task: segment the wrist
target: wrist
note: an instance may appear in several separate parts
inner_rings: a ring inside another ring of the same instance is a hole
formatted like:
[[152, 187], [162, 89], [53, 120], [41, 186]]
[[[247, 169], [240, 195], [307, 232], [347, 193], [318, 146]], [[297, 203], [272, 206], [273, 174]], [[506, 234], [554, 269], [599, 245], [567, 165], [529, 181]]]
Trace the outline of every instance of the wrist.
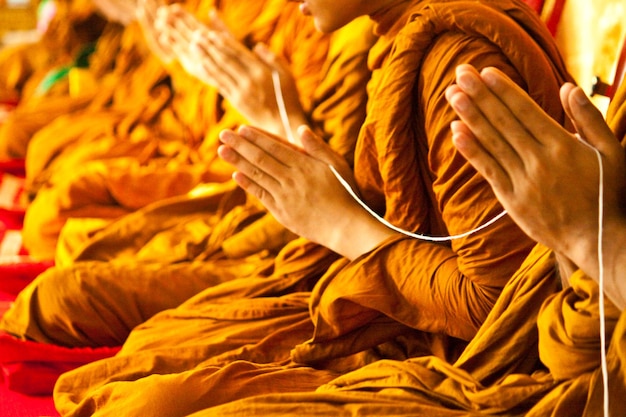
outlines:
[[333, 235], [329, 240], [332, 250], [350, 260], [354, 260], [378, 247], [385, 241], [400, 234], [379, 222], [363, 209], [359, 208], [357, 213], [352, 216], [348, 216], [344, 217], [347, 221], [342, 224], [337, 224], [334, 229]]
[[[608, 298], [622, 311], [626, 307], [626, 283], [624, 271], [626, 271], [626, 219], [620, 219], [618, 221], [605, 224], [605, 231], [603, 241], [603, 253], [604, 291]], [[605, 232], [610, 230], [610, 235]]]

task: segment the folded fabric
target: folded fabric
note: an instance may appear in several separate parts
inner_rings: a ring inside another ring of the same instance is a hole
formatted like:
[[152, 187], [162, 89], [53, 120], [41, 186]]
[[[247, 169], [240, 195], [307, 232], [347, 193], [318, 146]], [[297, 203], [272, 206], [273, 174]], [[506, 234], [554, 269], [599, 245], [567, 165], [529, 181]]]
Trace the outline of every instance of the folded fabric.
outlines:
[[0, 101], [0, 124], [9, 116], [12, 111], [17, 105], [17, 101], [15, 100], [2, 100], [4, 101]]

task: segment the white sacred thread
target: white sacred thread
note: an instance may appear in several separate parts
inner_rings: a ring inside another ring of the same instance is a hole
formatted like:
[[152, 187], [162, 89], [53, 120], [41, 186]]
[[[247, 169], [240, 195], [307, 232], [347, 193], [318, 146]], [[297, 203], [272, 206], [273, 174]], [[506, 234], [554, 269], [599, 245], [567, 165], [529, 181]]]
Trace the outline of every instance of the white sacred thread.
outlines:
[[272, 70], [272, 77], [275, 96], [276, 99], [280, 117], [284, 128], [286, 132], [287, 138], [290, 143], [295, 144], [296, 142], [293, 132], [290, 125], [285, 103], [283, 97], [279, 74], [277, 70]]
[[597, 157], [599, 168], [598, 217], [598, 254], [597, 252], [599, 273], [598, 281], [599, 289], [599, 308], [601, 357], [601, 364], [603, 387], [603, 401], [604, 417], [610, 417], [609, 404], [608, 369], [606, 354], [605, 314], [604, 301], [604, 278], [603, 245], [603, 235], [604, 189], [603, 185], [604, 181], [603, 164], [601, 153], [578, 134], [575, 134], [579, 141], [594, 151]]
[[491, 225], [507, 214], [506, 210], [504, 210], [499, 214], [480, 226], [472, 230], [460, 234], [449, 236], [430, 236], [409, 232], [399, 228], [380, 216], [365, 204], [357, 195], [347, 182], [339, 174], [332, 165], [329, 165], [330, 169], [344, 187], [357, 202], [367, 211], [380, 222], [391, 229], [407, 236], [426, 241], [439, 242], [452, 240], [462, 238], [479, 231]]
[[[335, 168], [331, 165], [328, 166], [337, 179], [353, 198], [357, 202], [369, 213], [380, 222], [391, 229], [407, 236], [422, 240], [437, 242], [445, 241], [462, 238], [479, 231], [491, 225], [507, 214], [506, 209], [484, 224], [475, 229], [457, 235], [447, 236], [435, 237], [412, 233], [399, 228], [393, 225], [380, 216], [365, 204], [358, 196], [346, 180], [342, 178]], [[274, 90], [281, 120], [288, 137], [289, 142], [296, 143], [289, 121], [284, 101], [278, 72], [275, 69], [272, 74]]]

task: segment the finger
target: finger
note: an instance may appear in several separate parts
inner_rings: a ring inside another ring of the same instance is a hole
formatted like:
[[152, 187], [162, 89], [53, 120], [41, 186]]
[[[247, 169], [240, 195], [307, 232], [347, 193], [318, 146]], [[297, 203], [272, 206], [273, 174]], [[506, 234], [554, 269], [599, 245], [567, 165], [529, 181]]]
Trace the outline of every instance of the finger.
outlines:
[[570, 110], [572, 119], [583, 139], [603, 153], [607, 154], [619, 144], [605, 120], [599, 109], [592, 103], [584, 92], [580, 87], [573, 87], [566, 96], [567, 106]]
[[210, 43], [206, 38], [206, 34], [201, 32], [196, 32], [191, 42], [190, 49], [194, 58], [192, 62], [187, 62], [186, 66], [193, 66], [196, 72], [194, 74], [202, 81], [217, 88], [224, 97], [229, 97], [237, 86], [236, 81], [232, 78], [228, 72], [223, 70], [221, 63], [217, 61], [211, 50]]
[[[510, 147], [514, 152], [519, 153], [518, 147], [531, 146], [536, 139], [528, 134], [526, 127], [518, 121], [516, 114], [502, 99], [502, 97], [495, 93], [485, 84], [484, 79], [471, 65], [462, 65], [457, 68], [457, 84], [472, 101], [468, 106], [463, 100], [460, 104], [466, 106], [465, 118], [473, 117], [475, 122], [481, 124], [477, 126], [465, 120], [469, 127], [483, 143], [482, 144], [493, 153], [497, 151], [502, 152], [502, 156], [507, 156]], [[492, 143], [487, 143], [483, 138], [491, 139]], [[461, 100], [463, 96], [456, 98]], [[476, 131], [479, 127], [482, 131]]]
[[179, 37], [184, 40], [187, 44], [191, 41], [193, 34], [196, 30], [201, 30], [206, 28], [194, 15], [185, 10], [177, 4], [178, 7], [172, 10], [173, 28], [179, 32]]
[[220, 72], [221, 86], [222, 93], [229, 93], [227, 98], [232, 100], [234, 98], [231, 94], [235, 94], [253, 87], [256, 78], [255, 71], [259, 71], [258, 65], [260, 61], [251, 51], [246, 48], [239, 42], [227, 36], [223, 36], [219, 33], [211, 31], [205, 33], [203, 37], [204, 49], [211, 58], [212, 62], [217, 63], [215, 70]]
[[145, 25], [149, 20], [148, 21], [149, 9], [148, 0], [138, 0], [137, 17], [139, 20], [140, 24]]
[[[138, 17], [142, 26], [143, 30], [149, 30], [150, 32], [154, 32], [155, 27], [157, 19], [157, 15], [158, 5], [155, 0], [140, 0], [139, 6], [137, 11]], [[155, 34], [151, 33], [152, 38], [156, 38]]]
[[249, 194], [257, 198], [268, 210], [272, 211], [276, 205], [274, 196], [267, 190], [260, 185], [256, 183], [251, 179], [241, 172], [237, 171], [233, 173], [232, 178], [235, 182], [238, 185]]
[[[231, 131], [224, 131], [220, 133], [220, 138], [224, 143], [218, 147], [217, 153], [220, 158], [234, 167], [236, 171], [233, 174], [232, 179], [245, 190], [250, 192], [260, 199], [273, 200], [272, 194], [272, 190], [279, 189], [280, 185], [275, 179], [266, 173], [257, 165], [249, 160], [238, 152], [242, 149], [242, 144], [237, 142], [243, 139]], [[250, 153], [250, 150], [245, 153]]]
[[209, 41], [212, 48], [211, 50], [216, 59], [225, 61], [233, 68], [240, 72], [246, 68], [252, 63], [260, 61], [256, 55], [251, 52], [248, 48], [239, 41], [229, 36], [217, 31], [210, 31], [206, 32], [208, 42]]
[[282, 59], [275, 54], [268, 48], [266, 44], [262, 43], [257, 43], [254, 47], [253, 51], [261, 60], [263, 62], [271, 68], [277, 71], [281, 74], [286, 72], [290, 72], [288, 64]]
[[[494, 97], [483, 85], [475, 72], [464, 75], [461, 70], [457, 79], [464, 81], [465, 87], [459, 85], [450, 87], [446, 92], [446, 97], [457, 114], [485, 150], [499, 163], [515, 170], [523, 170], [524, 164], [518, 152], [508, 141], [508, 136], [503, 136], [495, 124], [499, 124], [512, 117], [498, 99]], [[500, 112], [495, 122], [489, 119], [479, 107], [479, 105], [493, 113]], [[475, 97], [470, 97], [466, 92], [468, 88], [468, 82], [477, 84], [470, 89]], [[514, 121], [507, 121], [511, 128], [506, 134], [511, 134], [515, 129]], [[517, 126], [518, 135], [526, 135], [525, 130]], [[469, 81], [467, 77], [473, 77]]]
[[284, 179], [289, 179], [287, 161], [291, 162], [294, 160], [287, 155], [288, 151], [293, 155], [294, 150], [289, 150], [276, 140], [259, 130], [244, 126], [240, 128], [238, 134], [228, 130], [220, 132], [220, 139], [224, 146], [221, 152], [220, 157], [263, 188], [272, 192], [276, 191]]
[[320, 137], [311, 130], [309, 126], [303, 125], [297, 128], [297, 133], [301, 141], [303, 150], [309, 155], [329, 165], [335, 165], [336, 160], [344, 158], [339, 155]]
[[461, 121], [455, 121], [451, 123], [452, 139], [453, 143], [458, 150], [491, 185], [496, 193], [509, 193], [513, 191], [513, 186], [507, 171], [503, 167], [500, 161], [496, 160], [474, 135], [467, 125]]
[[559, 92], [560, 99], [567, 116], [571, 119], [572, 117], [571, 107], [570, 107], [568, 98], [575, 86], [569, 82], [562, 85]]
[[[530, 98], [527, 93], [511, 80], [498, 70], [490, 67], [481, 71], [481, 78], [489, 89], [508, 109], [506, 113], [497, 112], [491, 120], [495, 123], [500, 120], [496, 128], [505, 133], [515, 148], [518, 144], [512, 141], [516, 139], [521, 140], [520, 146], [525, 147], [531, 145], [526, 141], [531, 138], [541, 144], [546, 140], [553, 140], [553, 135], [547, 135], [546, 132], [561, 132], [562, 126], [546, 115], [542, 108]], [[525, 135], [521, 129], [528, 131], [531, 135]], [[511, 131], [511, 123], [516, 129]]]

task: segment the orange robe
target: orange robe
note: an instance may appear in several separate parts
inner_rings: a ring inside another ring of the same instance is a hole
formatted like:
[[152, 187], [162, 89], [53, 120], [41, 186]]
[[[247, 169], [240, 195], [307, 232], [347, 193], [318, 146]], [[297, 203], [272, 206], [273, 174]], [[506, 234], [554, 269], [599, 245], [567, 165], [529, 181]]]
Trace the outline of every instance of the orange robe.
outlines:
[[[74, 243], [68, 232], [85, 228], [86, 219], [72, 219], [64, 231], [65, 262], [45, 272], [20, 294], [13, 308], [4, 316], [2, 327], [13, 334], [30, 339], [69, 346], [86, 345], [93, 346], [121, 344], [134, 326], [141, 323], [158, 311], [174, 307], [203, 289], [266, 266], [285, 243], [294, 237], [268, 215], [233, 182], [203, 184], [191, 193], [151, 203], [104, 226], [97, 220], [90, 222], [98, 224], [84, 242]], [[327, 57], [319, 73], [324, 78], [315, 88], [311, 98], [314, 109], [311, 116], [333, 147], [349, 158], [359, 128], [365, 116], [366, 85], [371, 73], [367, 67], [367, 56], [374, 39], [371, 22], [365, 17], [330, 36]], [[126, 165], [126, 170], [118, 170], [119, 178], [106, 171], [105, 185], [115, 183], [120, 195], [133, 187], [135, 172]], [[111, 302], [118, 303], [117, 320], [95, 312], [96, 303], [111, 312]], [[160, 177], [154, 172], [154, 188], [168, 182], [168, 177]], [[90, 201], [94, 190], [85, 186], [85, 193], [75, 196]], [[86, 292], [91, 293], [89, 305], [73, 302], [83, 299]], [[144, 300], [137, 309], [128, 307], [139, 299]]]
[[[476, 333], [507, 283], [516, 273], [523, 285], [528, 266], [519, 267], [534, 244], [506, 217], [492, 227], [446, 245], [401, 237], [388, 240], [371, 252], [351, 262], [305, 240], [295, 240], [282, 249], [274, 263], [263, 270], [207, 289], [175, 309], [161, 312], [133, 330], [117, 357], [90, 364], [61, 376], [55, 388], [55, 405], [64, 416], [121, 411], [131, 414], [183, 415], [246, 397], [275, 392], [309, 392], [338, 375], [384, 358], [406, 359], [432, 353], [450, 361]], [[367, 117], [357, 144], [354, 172], [367, 203], [401, 227], [433, 235], [456, 234], [473, 229], [502, 210], [488, 185], [454, 149], [450, 139], [449, 124], [455, 117], [442, 92], [454, 82], [456, 65], [465, 61], [478, 67], [497, 66], [521, 83], [553, 117], [563, 123], [564, 116], [558, 100], [558, 88], [568, 78], [549, 33], [531, 10], [517, 1], [477, 2], [416, 1], [405, 14], [393, 7], [378, 17], [378, 32], [383, 35], [369, 57], [373, 71]], [[546, 282], [536, 304], [555, 289], [554, 264], [538, 257], [537, 280]]]
[[[59, 118], [36, 134], [30, 144], [27, 159], [27, 180], [34, 199], [27, 209], [23, 233], [24, 244], [32, 256], [41, 259], [53, 258], [59, 234], [68, 218], [96, 218], [112, 220], [165, 198], [182, 195], [201, 183], [225, 181], [231, 173], [216, 156], [218, 132], [225, 128], [233, 128], [245, 120], [210, 87], [200, 87], [197, 81], [175, 68], [167, 78], [155, 58], [143, 61], [140, 68], [127, 75], [129, 81], [116, 85], [110, 106]], [[226, 22], [237, 28], [237, 35], [249, 42], [265, 42], [278, 54], [287, 58], [297, 82], [302, 104], [315, 129], [348, 158], [352, 157], [355, 126], [361, 125], [364, 110], [361, 103], [351, 107], [337, 104], [342, 96], [350, 96], [360, 91], [332, 90], [323, 81], [331, 64], [328, 52], [329, 37], [316, 32], [311, 21], [300, 15], [296, 5], [277, 0], [263, 8], [258, 6], [258, 19], [238, 2], [220, 3]], [[355, 72], [354, 85], [358, 85], [362, 70]], [[338, 123], [340, 116], [346, 117], [345, 124]], [[344, 84], [349, 85], [353, 83], [349, 77]], [[173, 84], [173, 91], [168, 86], [168, 79]]]
[[[417, 358], [406, 361], [381, 361], [340, 377], [319, 388], [313, 393], [267, 395], [234, 402], [195, 413], [194, 417], [243, 415], [250, 416], [283, 416], [297, 412], [307, 416], [306, 410], [314, 410], [317, 415], [340, 415], [348, 410], [353, 414], [406, 416], [425, 415], [442, 417], [484, 415], [540, 417], [604, 416], [599, 313], [599, 286], [581, 271], [577, 271], [569, 278], [570, 288], [555, 293], [551, 271], [554, 267], [554, 257], [550, 250], [538, 244], [518, 273], [508, 284], [482, 327], [455, 364], [447, 364], [434, 357]], [[609, 413], [613, 416], [626, 415], [626, 316], [609, 301], [605, 301], [605, 326], [607, 345], [607, 366], [609, 386]], [[607, 122], [626, 147], [626, 83], [622, 83], [608, 109]]]

